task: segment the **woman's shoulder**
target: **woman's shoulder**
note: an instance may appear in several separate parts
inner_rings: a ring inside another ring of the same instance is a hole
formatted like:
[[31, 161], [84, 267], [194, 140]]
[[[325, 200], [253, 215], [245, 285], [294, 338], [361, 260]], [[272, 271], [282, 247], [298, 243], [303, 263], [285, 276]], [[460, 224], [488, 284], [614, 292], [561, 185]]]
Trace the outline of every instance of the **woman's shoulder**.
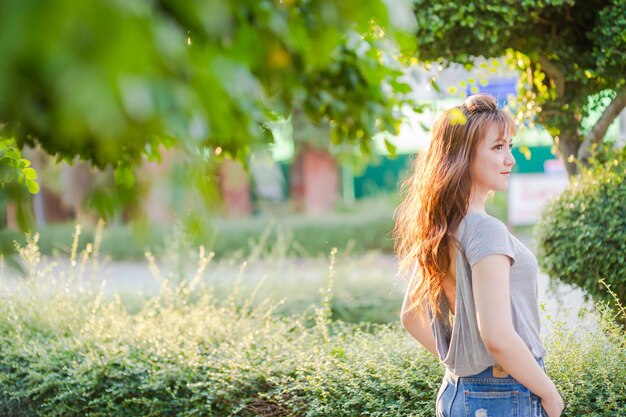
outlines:
[[507, 226], [499, 219], [484, 212], [468, 212], [463, 219], [462, 223], [463, 225], [463, 236], [458, 236], [461, 239], [477, 235], [484, 236], [488, 236], [496, 234], [499, 235], [508, 235], [509, 233]]
[[459, 237], [460, 244], [470, 265], [474, 265], [479, 260], [489, 255], [496, 254], [503, 254], [509, 256], [512, 265], [515, 259], [515, 246], [513, 242], [512, 236], [504, 223], [500, 220], [486, 213], [468, 213], [464, 219], [466, 225], [463, 235]]
[[463, 221], [469, 224], [482, 224], [480, 225], [494, 224], [502, 226], [506, 228], [506, 225], [499, 219], [485, 212], [471, 211], [473, 212], [469, 212], [464, 216]]

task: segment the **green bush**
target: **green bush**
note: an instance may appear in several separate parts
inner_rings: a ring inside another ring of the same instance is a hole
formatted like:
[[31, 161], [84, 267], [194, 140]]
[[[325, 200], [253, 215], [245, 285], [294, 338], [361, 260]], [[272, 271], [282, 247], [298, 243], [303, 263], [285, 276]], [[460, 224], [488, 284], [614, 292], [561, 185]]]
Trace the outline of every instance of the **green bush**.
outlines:
[[[416, 344], [398, 325], [353, 324], [332, 320], [333, 288], [335, 281], [346, 289], [350, 281], [340, 281], [341, 257], [329, 269], [329, 280], [313, 308], [304, 313], [276, 314], [278, 305], [267, 299], [255, 303], [256, 289], [242, 300], [240, 282], [232, 285], [229, 293], [218, 293], [195, 278], [176, 284], [164, 281], [157, 295], [142, 300], [129, 311], [119, 295], [107, 297], [100, 292], [80, 291], [72, 283], [80, 278], [71, 271], [63, 278], [34, 272], [0, 295], [0, 415], [23, 416], [291, 416], [433, 416], [435, 396], [443, 371], [437, 360]], [[612, 417], [626, 413], [626, 336], [607, 309], [602, 306], [588, 325], [570, 329], [554, 323], [548, 343], [547, 369], [564, 396], [566, 407], [564, 416]], [[36, 267], [37, 253], [32, 245], [22, 254]]]
[[0, 307], [0, 390], [0, 414], [18, 416], [240, 416], [273, 415], [277, 416], [432, 415], [432, 403], [442, 372], [433, 358], [428, 358], [395, 326], [359, 326], [327, 321], [328, 313], [321, 307], [311, 316], [280, 317], [272, 314], [270, 304], [254, 308], [238, 307], [229, 301], [217, 301], [208, 289], [192, 293], [187, 285], [174, 290], [165, 290], [155, 298], [148, 300], [138, 313], [130, 316], [118, 299], [103, 299], [95, 295], [81, 297], [60, 291], [52, 295], [27, 291], [2, 300]]
[[290, 255], [313, 257], [328, 254], [333, 247], [349, 248], [352, 253], [363, 253], [369, 250], [381, 250], [388, 253], [393, 251], [393, 241], [390, 233], [393, 226], [392, 209], [382, 213], [339, 213], [324, 217], [297, 216], [280, 220], [256, 219], [245, 219], [237, 221], [215, 221], [215, 240], [206, 243], [215, 252], [217, 257], [233, 256], [237, 254], [244, 256], [249, 255], [260, 239], [264, 239], [264, 246], [271, 249], [277, 245], [288, 245], [283, 249]]
[[[594, 417], [626, 415], [626, 341], [626, 334], [616, 318], [613, 308], [605, 303], [598, 303], [596, 312], [580, 312], [581, 324], [574, 328], [567, 328], [561, 323], [555, 323], [552, 333], [547, 342], [548, 357], [547, 370], [564, 398], [565, 404], [564, 416], [583, 416]], [[624, 320], [624, 311], [622, 307], [620, 320]]]
[[[16, 416], [249, 416], [263, 415], [284, 416], [433, 416], [434, 398], [443, 371], [435, 359], [416, 346], [397, 325], [372, 325], [367, 328], [328, 320], [322, 306], [313, 317], [280, 317], [273, 315], [269, 305], [252, 309], [236, 307], [228, 301], [218, 301], [208, 289], [192, 293], [186, 285], [175, 290], [164, 290], [158, 297], [148, 300], [138, 313], [130, 316], [118, 299], [104, 299], [96, 294], [79, 296], [61, 291], [52, 295], [27, 291], [3, 298], [0, 307], [0, 414]], [[556, 328], [548, 344], [548, 371], [563, 394], [566, 404], [564, 416], [617, 416], [626, 412], [626, 342], [623, 332], [610, 327], [610, 315], [604, 314], [600, 322], [609, 324], [593, 330]]]
[[[100, 246], [100, 254], [116, 260], [127, 259], [143, 259], [145, 250], [154, 250], [163, 244], [167, 232], [164, 227], [152, 226], [145, 232], [135, 230], [129, 225], [106, 226], [102, 232], [102, 240]], [[69, 255], [72, 249], [73, 237], [76, 231], [76, 225], [69, 223], [59, 223], [44, 226], [37, 232], [40, 234], [39, 247], [42, 254], [47, 255], [63, 254]], [[21, 245], [26, 243], [25, 234], [14, 230], [4, 229], [0, 231], [0, 253], [11, 256], [15, 254], [14, 241]], [[82, 226], [77, 241], [78, 247], [84, 248], [88, 242], [93, 242], [97, 232], [95, 228]]]
[[[216, 258], [231, 257], [247, 258], [260, 244], [266, 252], [281, 251], [286, 255], [313, 257], [328, 254], [333, 247], [348, 249], [353, 253], [362, 253], [372, 250], [380, 250], [389, 253], [393, 251], [393, 242], [391, 236], [393, 208], [387, 200], [359, 202], [356, 206], [320, 217], [292, 214], [280, 218], [256, 217], [241, 219], [214, 219], [205, 234], [191, 239], [194, 246], [204, 245], [215, 253]], [[100, 254], [115, 260], [142, 259], [146, 250], [159, 255], [170, 247], [172, 238], [180, 232], [175, 228], [158, 225], [144, 225], [135, 227], [131, 225], [114, 225], [105, 227], [100, 246]], [[57, 253], [70, 254], [75, 224], [64, 223], [47, 225], [41, 228], [39, 245], [42, 253], [47, 255]], [[25, 242], [24, 233], [5, 229], [0, 231], [0, 253], [15, 254], [12, 242], [16, 239], [22, 246]], [[77, 244], [81, 247], [93, 240], [97, 231], [92, 227], [83, 227]]]
[[626, 149], [616, 151], [605, 148], [598, 152], [598, 156], [591, 162], [591, 168], [583, 169], [579, 176], [572, 179], [568, 188], [558, 197], [547, 204], [534, 231], [538, 246], [537, 254], [541, 268], [550, 276], [569, 284], [573, 284], [583, 289], [590, 295], [598, 300], [612, 301], [612, 297], [598, 280], [603, 279], [616, 294], [622, 305], [626, 303]]

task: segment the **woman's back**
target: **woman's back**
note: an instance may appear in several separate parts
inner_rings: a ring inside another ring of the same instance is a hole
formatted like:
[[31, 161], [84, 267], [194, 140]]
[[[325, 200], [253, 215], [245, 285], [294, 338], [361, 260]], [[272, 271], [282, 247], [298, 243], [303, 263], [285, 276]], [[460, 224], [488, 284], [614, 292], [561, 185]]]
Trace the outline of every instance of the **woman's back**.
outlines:
[[[454, 311], [448, 301], [450, 297], [442, 297], [441, 307], [443, 314], [435, 317], [431, 314], [432, 324], [438, 352], [441, 359], [451, 373], [458, 376], [465, 376], [479, 373], [488, 367], [497, 364], [482, 341], [478, 327], [472, 289], [471, 267], [482, 258], [490, 255], [499, 254], [508, 256], [511, 260], [510, 281], [511, 307], [514, 327], [535, 357], [541, 357], [546, 353], [540, 338], [540, 327], [537, 303], [537, 280], [538, 266], [533, 253], [508, 232], [505, 225], [497, 219], [484, 213], [472, 212], [465, 216], [457, 233], [461, 249], [457, 254], [455, 264], [456, 290]], [[454, 322], [445, 319], [450, 311], [454, 312]]]

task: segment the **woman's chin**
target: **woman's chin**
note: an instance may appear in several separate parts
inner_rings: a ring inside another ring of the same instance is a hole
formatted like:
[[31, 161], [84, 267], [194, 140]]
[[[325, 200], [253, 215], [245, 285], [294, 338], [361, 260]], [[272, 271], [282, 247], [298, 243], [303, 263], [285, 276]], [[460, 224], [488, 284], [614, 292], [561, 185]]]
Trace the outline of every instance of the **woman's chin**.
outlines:
[[505, 192], [507, 191], [509, 187], [508, 183], [505, 185], [500, 186], [496, 187], [493, 187], [492, 192]]

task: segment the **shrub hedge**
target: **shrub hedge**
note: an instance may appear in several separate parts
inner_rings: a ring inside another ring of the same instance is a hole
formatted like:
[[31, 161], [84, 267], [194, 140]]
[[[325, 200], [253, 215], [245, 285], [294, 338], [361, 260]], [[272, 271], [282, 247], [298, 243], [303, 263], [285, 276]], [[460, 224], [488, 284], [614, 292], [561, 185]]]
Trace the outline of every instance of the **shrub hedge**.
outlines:
[[373, 325], [368, 329], [327, 320], [327, 314], [319, 310], [314, 317], [280, 317], [272, 315], [269, 305], [252, 309], [237, 307], [228, 300], [219, 302], [207, 290], [190, 296], [185, 288], [174, 291], [165, 290], [158, 298], [149, 300], [138, 314], [129, 315], [119, 300], [75, 296], [59, 293], [41, 300], [31, 294], [5, 299], [1, 303], [0, 384], [0, 414], [18, 416], [246, 416], [263, 415], [302, 416], [325, 415], [430, 415], [432, 398], [441, 372], [434, 360], [427, 358], [395, 328]]
[[[31, 284], [13, 290], [0, 299], [0, 415], [61, 417], [86, 416], [419, 416], [433, 416], [435, 395], [442, 376], [442, 369], [435, 359], [415, 344], [398, 325], [356, 325], [330, 320], [328, 297], [309, 315], [279, 316], [273, 313], [275, 306], [269, 303], [239, 305], [233, 296], [218, 300], [210, 288], [194, 289], [190, 282], [174, 288], [164, 285], [159, 295], [146, 300], [137, 313], [130, 314], [118, 297], [108, 298], [95, 294], [56, 290]], [[601, 308], [601, 319], [593, 325], [572, 330], [555, 325], [548, 343], [547, 370], [563, 394], [566, 405], [564, 416], [614, 417], [626, 413], [626, 341], [623, 331], [612, 322], [609, 314]]]
[[540, 222], [536, 226], [534, 232], [538, 245], [537, 255], [541, 268], [550, 276], [580, 287], [597, 300], [613, 301], [605, 285], [600, 284], [600, 279], [604, 280], [615, 293], [622, 304], [626, 303], [626, 148], [617, 151], [607, 147], [599, 150], [596, 157], [590, 161], [590, 168], [581, 168], [582, 172], [579, 176], [571, 180], [569, 187], [559, 196], [550, 202], [543, 211]]

